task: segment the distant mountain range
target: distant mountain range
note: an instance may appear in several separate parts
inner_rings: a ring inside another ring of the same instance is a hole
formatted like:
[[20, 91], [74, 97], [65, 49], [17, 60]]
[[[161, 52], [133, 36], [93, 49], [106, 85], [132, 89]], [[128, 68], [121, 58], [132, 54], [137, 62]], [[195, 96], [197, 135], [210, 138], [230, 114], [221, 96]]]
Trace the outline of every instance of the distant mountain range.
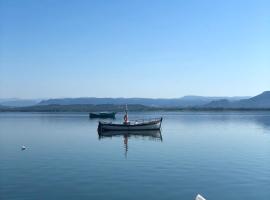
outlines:
[[167, 99], [162, 99], [140, 98], [73, 98], [53, 99], [45, 100], [40, 102], [39, 105], [72, 105], [93, 104], [93, 105], [108, 104], [120, 105], [127, 104], [134, 104], [155, 107], [190, 107], [204, 105], [213, 101], [216, 100], [226, 99], [230, 101], [234, 101], [249, 98], [247, 97], [212, 97], [192, 96], [186, 96], [181, 98]]
[[[38, 105], [23, 107], [6, 107], [0, 106], [0, 112], [51, 112], [101, 112], [105, 111], [112, 112], [123, 112], [125, 108], [125, 105], [105, 104], [96, 105], [88, 104], [82, 104], [78, 105]], [[129, 111], [146, 111], [155, 110], [154, 108], [146, 106], [140, 105], [136, 105], [132, 104], [128, 106]]]
[[26, 111], [30, 110], [39, 111], [63, 111], [67, 110], [72, 111], [93, 110], [97, 111], [98, 109], [103, 110], [108, 110], [111, 105], [111, 109], [119, 110], [124, 104], [133, 105], [133, 110], [140, 109], [146, 110], [161, 109], [191, 109], [195, 110], [216, 109], [270, 109], [270, 91], [266, 91], [261, 94], [254, 97], [214, 97], [192, 96], [185, 96], [181, 98], [167, 99], [136, 98], [95, 98], [91, 97], [77, 98], [63, 98], [43, 100], [36, 99], [34, 100], [10, 99], [0, 99], [0, 111], [6, 111], [10, 110], [15, 111]]
[[21, 107], [37, 105], [42, 99], [24, 99], [12, 98], [9, 98], [5, 99], [0, 99], [0, 104], [1, 106], [16, 107]]
[[43, 100], [41, 99], [18, 99], [14, 98], [8, 99], [0, 99], [0, 105], [4, 106], [15, 107], [21, 107], [39, 105], [90, 105], [113, 104], [117, 105], [130, 104], [138, 104], [146, 106], [161, 107], [190, 107], [195, 106], [204, 105], [213, 101], [216, 100], [226, 99], [232, 101], [250, 98], [248, 97], [214, 97], [192, 96], [185, 96], [181, 98], [165, 99], [138, 98], [96, 98], [92, 97], [72, 98], [63, 98]]
[[266, 108], [270, 108], [270, 91], [266, 91], [261, 94], [258, 95], [251, 98], [238, 100], [236, 101], [231, 101], [227, 99], [215, 100], [207, 104], [202, 106], [202, 107], [207, 108], [226, 108], [224, 109], [233, 108], [257, 108], [261, 109]]

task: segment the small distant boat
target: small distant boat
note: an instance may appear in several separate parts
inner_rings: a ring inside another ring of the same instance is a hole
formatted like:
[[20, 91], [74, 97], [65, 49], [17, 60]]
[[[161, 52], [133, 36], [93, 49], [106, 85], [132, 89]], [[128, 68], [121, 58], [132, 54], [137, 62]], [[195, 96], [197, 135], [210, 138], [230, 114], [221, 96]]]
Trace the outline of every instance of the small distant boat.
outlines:
[[117, 113], [113, 112], [101, 112], [99, 113], [90, 113], [89, 116], [91, 118], [101, 118], [105, 119], [106, 118], [110, 118], [114, 119], [115, 118], [115, 114]]
[[159, 130], [161, 129], [162, 117], [160, 118], [145, 120], [136, 120], [130, 121], [128, 120], [127, 105], [126, 108], [124, 118], [124, 122], [122, 123], [103, 122], [99, 122], [98, 129], [99, 132], [110, 131], [140, 131], [155, 130]]

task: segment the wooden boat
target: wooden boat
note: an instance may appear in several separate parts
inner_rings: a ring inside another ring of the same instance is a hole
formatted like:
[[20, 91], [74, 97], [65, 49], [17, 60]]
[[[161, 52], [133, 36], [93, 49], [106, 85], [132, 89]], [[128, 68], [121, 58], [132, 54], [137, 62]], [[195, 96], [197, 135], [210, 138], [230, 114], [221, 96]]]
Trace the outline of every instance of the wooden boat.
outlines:
[[139, 131], [156, 130], [160, 130], [161, 128], [162, 118], [157, 118], [159, 119], [141, 120], [130, 121], [122, 123], [103, 122], [99, 122], [98, 129], [99, 132], [110, 131]]
[[115, 114], [117, 113], [113, 112], [102, 112], [100, 113], [90, 113], [89, 116], [91, 118], [104, 118], [102, 119], [109, 118], [113, 118], [114, 119], [115, 118]]
[[136, 131], [155, 130], [160, 130], [162, 121], [162, 116], [161, 118], [146, 120], [137, 120], [129, 121], [128, 118], [128, 113], [127, 106], [126, 106], [124, 118], [124, 122], [122, 123], [103, 122], [99, 122], [98, 129], [99, 132], [110, 131]]

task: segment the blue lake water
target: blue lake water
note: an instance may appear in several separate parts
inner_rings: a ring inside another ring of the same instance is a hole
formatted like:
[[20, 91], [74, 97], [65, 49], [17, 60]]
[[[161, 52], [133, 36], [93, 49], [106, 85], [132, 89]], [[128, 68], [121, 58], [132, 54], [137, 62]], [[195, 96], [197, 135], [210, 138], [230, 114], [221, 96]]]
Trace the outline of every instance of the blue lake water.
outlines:
[[[0, 200], [13, 199], [101, 199], [152, 199], [159, 200], [172, 199], [191, 200], [199, 193], [208, 199], [231, 200], [246, 200], [251, 199], [270, 200], [270, 112], [159, 112], [137, 113], [130, 113], [130, 118], [145, 118], [163, 116], [161, 137], [143, 136], [136, 135], [107, 137], [99, 137], [97, 130], [97, 120], [89, 120], [87, 113], [0, 113]], [[27, 149], [21, 152], [21, 145], [26, 145]], [[122, 114], [117, 114], [117, 120], [122, 120]]]

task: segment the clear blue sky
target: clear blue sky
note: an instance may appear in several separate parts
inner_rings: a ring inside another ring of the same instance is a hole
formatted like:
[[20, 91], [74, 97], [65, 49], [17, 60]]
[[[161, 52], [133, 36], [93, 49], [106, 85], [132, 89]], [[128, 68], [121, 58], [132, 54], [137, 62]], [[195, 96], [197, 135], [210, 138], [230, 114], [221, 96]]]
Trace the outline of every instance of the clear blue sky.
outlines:
[[105, 97], [179, 97], [189, 94], [211, 96], [230, 96], [255, 95], [265, 90], [270, 90], [270, 0], [253, 0], [216, 0], [210, 1], [162, 0], [107, 1], [97, 0], [76, 0], [72, 1], [64, 0], [1, 0], [0, 16], [1, 20], [0, 55], [0, 98], [12, 97], [27, 98], [72, 97], [88, 96]]

